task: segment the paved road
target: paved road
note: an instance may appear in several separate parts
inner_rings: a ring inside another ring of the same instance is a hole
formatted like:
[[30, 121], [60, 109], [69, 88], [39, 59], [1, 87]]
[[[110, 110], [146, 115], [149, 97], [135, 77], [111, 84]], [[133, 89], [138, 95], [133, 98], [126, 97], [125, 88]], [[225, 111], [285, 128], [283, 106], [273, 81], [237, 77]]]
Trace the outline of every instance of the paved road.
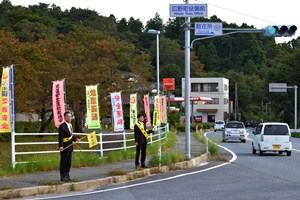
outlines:
[[[207, 165], [198, 167], [191, 169], [162, 174], [145, 178], [124, 184], [105, 187], [92, 191], [67, 195], [64, 197], [52, 197], [56, 199], [81, 199], [90, 200], [88, 199], [114, 200], [157, 199], [173, 199], [171, 200], [194, 199], [224, 200], [241, 199], [245, 200], [260, 199], [281, 200], [300, 199], [300, 172], [299, 168], [300, 158], [300, 139], [292, 139], [294, 149], [290, 158], [284, 154], [280, 155], [271, 153], [263, 156], [256, 155], [252, 155], [251, 148], [251, 141], [247, 140], [247, 143], [219, 143], [233, 153], [221, 149], [219, 151], [233, 161], [232, 163], [226, 163], [219, 161], [210, 161]], [[206, 135], [220, 141], [221, 132], [211, 132]], [[251, 140], [251, 133], [249, 137]]]

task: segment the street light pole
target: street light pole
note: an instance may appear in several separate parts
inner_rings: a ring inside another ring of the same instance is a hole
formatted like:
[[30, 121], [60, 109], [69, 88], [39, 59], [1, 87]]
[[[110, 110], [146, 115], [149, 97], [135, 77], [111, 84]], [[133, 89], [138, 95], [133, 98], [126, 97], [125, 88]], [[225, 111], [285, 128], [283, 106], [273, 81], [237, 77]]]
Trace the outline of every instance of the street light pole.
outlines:
[[[160, 86], [159, 69], [159, 37], [160, 31], [152, 29], [150, 29], [146, 32], [149, 34], [155, 34], [156, 36], [156, 59], [157, 75], [157, 95], [160, 102]], [[159, 139], [158, 148], [158, 153], [159, 161], [161, 161], [161, 137], [160, 124], [157, 129], [158, 133], [158, 141]], [[161, 112], [160, 115], [161, 117]]]

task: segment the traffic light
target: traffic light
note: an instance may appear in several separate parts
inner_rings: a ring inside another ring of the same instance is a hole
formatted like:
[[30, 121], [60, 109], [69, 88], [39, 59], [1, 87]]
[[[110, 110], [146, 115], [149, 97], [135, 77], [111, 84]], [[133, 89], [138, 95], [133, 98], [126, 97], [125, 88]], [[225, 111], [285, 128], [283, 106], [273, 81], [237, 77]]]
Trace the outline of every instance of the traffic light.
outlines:
[[289, 37], [295, 35], [297, 28], [295, 25], [270, 25], [264, 28], [264, 33], [262, 33], [266, 36], [275, 37]]

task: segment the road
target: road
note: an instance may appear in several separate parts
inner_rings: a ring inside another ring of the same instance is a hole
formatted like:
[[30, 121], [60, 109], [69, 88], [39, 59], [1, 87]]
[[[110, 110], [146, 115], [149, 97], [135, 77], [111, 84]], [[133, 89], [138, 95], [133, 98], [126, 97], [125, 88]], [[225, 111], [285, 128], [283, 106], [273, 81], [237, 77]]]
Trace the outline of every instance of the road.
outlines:
[[[144, 178], [124, 184], [110, 186], [87, 192], [67, 194], [63, 196], [52, 196], [53, 199], [82, 199], [87, 200], [91, 199], [112, 200], [133, 200], [141, 199], [145, 200], [162, 199], [183, 200], [181, 199], [226, 200], [238, 199], [247, 200], [260, 199], [269, 200], [281, 200], [300, 199], [300, 172], [299, 168], [300, 158], [300, 139], [293, 138], [292, 141], [294, 150], [289, 158], [286, 154], [278, 155], [280, 154], [269, 153], [262, 156], [252, 154], [251, 147], [251, 140], [252, 134], [249, 135], [246, 143], [239, 143], [235, 142], [227, 143], [220, 143], [220, 153], [227, 157], [232, 162], [211, 161], [205, 165], [190, 169], [161, 174]], [[217, 141], [221, 141], [221, 132], [211, 132], [206, 135]]]

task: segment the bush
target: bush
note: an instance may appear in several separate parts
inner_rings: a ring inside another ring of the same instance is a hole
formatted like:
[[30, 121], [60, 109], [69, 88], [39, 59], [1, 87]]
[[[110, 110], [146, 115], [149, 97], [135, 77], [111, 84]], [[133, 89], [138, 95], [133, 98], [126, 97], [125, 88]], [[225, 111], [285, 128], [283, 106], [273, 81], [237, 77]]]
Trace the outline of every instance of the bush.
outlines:
[[208, 143], [208, 149], [210, 153], [212, 156], [216, 155], [216, 154], [218, 151], [218, 145], [216, 143], [209, 140]]

